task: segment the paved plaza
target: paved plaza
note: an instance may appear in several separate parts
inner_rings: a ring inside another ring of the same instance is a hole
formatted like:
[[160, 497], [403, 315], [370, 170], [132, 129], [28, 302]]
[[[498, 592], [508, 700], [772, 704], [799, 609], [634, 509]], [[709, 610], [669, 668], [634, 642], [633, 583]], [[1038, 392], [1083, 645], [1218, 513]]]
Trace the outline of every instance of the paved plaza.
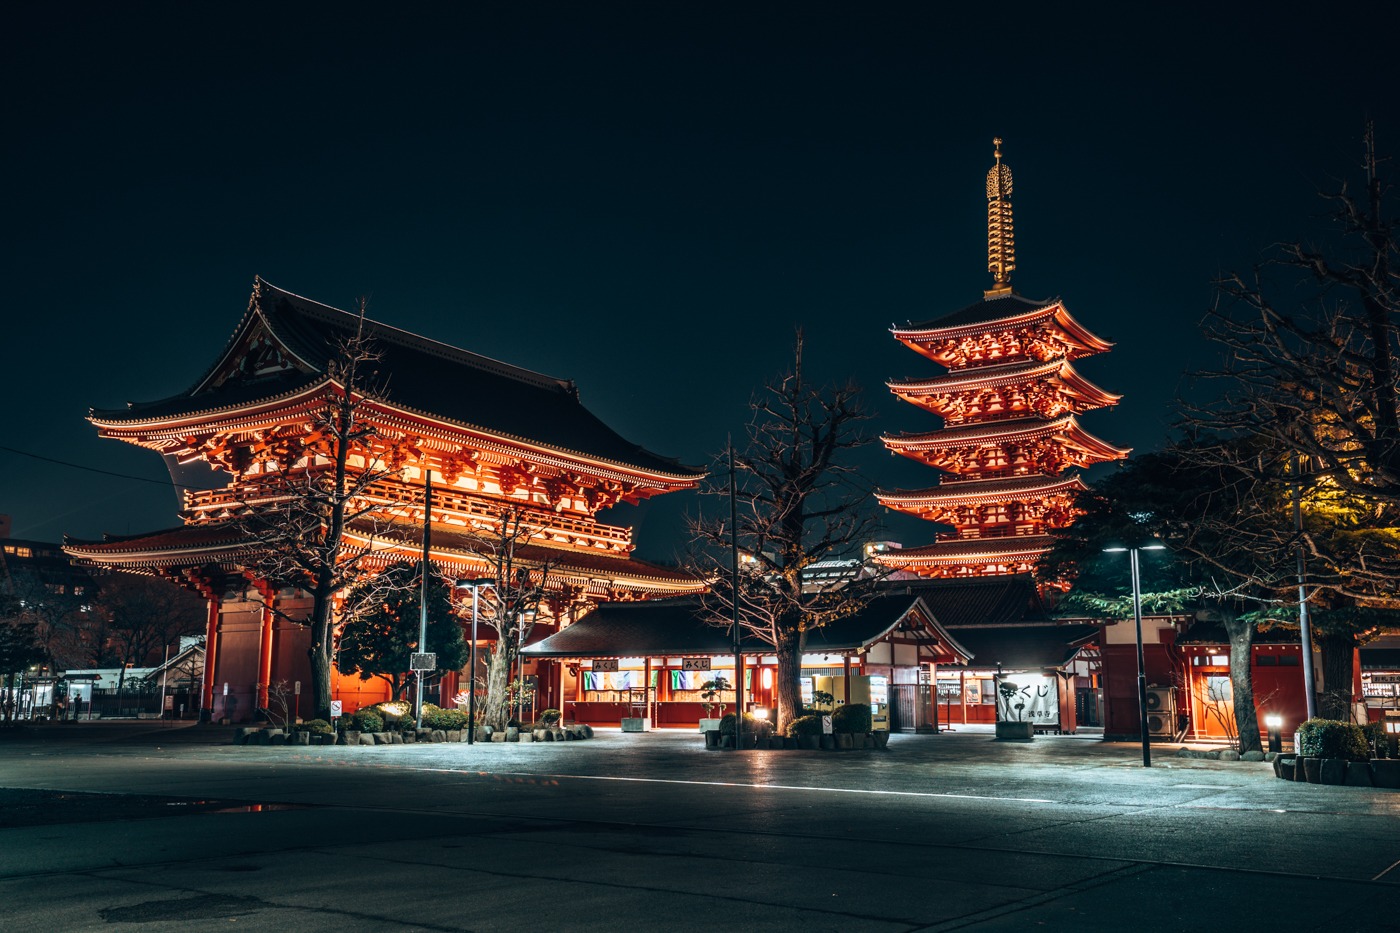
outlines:
[[1159, 748], [1151, 770], [1141, 768], [1139, 747], [1068, 736], [1005, 744], [980, 731], [893, 736], [888, 752], [706, 751], [695, 733], [601, 731], [592, 742], [344, 747], [234, 747], [228, 729], [130, 724], [50, 727], [0, 741], [0, 929], [18, 931], [140, 930], [451, 931], [633, 930], [970, 931], [1400, 930], [1400, 792], [1289, 783], [1274, 779], [1270, 765], [1177, 758]]

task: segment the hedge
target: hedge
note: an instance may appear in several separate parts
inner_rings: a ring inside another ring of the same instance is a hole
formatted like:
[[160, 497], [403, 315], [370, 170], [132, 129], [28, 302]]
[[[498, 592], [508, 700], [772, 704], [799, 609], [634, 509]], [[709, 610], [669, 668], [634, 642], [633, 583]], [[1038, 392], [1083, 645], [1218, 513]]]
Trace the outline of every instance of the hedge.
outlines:
[[1305, 757], [1322, 758], [1343, 758], [1355, 761], [1364, 761], [1368, 759], [1370, 750], [1363, 728], [1354, 723], [1314, 718], [1303, 723], [1298, 730], [1299, 754]]

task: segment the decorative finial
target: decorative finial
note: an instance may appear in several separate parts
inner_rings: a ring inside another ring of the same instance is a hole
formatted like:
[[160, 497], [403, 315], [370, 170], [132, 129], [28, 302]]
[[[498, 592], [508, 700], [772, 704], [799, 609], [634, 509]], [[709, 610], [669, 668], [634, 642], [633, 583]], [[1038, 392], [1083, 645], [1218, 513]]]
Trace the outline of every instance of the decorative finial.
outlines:
[[1012, 174], [1010, 168], [1001, 162], [1002, 138], [993, 138], [995, 163], [988, 173], [986, 183], [988, 203], [988, 271], [994, 275], [994, 287], [983, 294], [988, 298], [1011, 294], [1010, 274], [1015, 268], [1014, 226], [1010, 196], [1012, 192]]

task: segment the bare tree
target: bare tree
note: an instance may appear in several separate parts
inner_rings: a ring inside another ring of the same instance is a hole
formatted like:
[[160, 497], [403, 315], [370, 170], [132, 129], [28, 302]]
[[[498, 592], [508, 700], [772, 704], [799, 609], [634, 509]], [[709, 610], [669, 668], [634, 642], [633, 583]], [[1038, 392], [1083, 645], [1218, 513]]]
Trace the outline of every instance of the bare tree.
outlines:
[[[733, 453], [737, 530], [730, 523], [727, 508], [690, 519], [690, 532], [699, 549], [693, 560], [700, 576], [713, 582], [705, 601], [715, 625], [731, 625], [736, 600], [741, 627], [771, 646], [777, 658], [778, 727], [801, 715], [801, 661], [808, 633], [839, 617], [859, 611], [873, 595], [872, 581], [855, 571], [825, 583], [812, 578], [811, 569], [820, 562], [859, 556], [877, 526], [874, 516], [865, 507], [870, 499], [866, 485], [854, 481], [856, 469], [842, 461], [843, 453], [866, 442], [860, 426], [867, 418], [856, 385], [814, 386], [804, 381], [802, 369], [803, 334], [798, 330], [793, 370], [772, 382], [750, 402], [752, 413], [743, 450]], [[721, 500], [729, 495], [727, 457], [720, 457], [702, 493]], [[735, 578], [726, 555], [734, 529], [745, 557]]]
[[[1277, 522], [1239, 543], [1273, 557], [1275, 575], [1285, 577], [1300, 549], [1307, 563], [1304, 585], [1318, 631], [1326, 682], [1351, 684], [1353, 650], [1375, 632], [1375, 611], [1400, 607], [1392, 585], [1400, 570], [1396, 528], [1400, 527], [1400, 373], [1395, 359], [1400, 351], [1400, 283], [1395, 225], [1382, 214], [1388, 186], [1381, 180], [1372, 127], [1366, 128], [1364, 153], [1365, 193], [1358, 199], [1345, 184], [1327, 196], [1339, 239], [1323, 248], [1296, 241], [1278, 246], [1277, 255], [1248, 274], [1227, 276], [1218, 283], [1220, 299], [1205, 320], [1207, 335], [1226, 351], [1223, 368], [1203, 375], [1222, 386], [1218, 399], [1187, 407], [1189, 429], [1220, 440], [1195, 445], [1199, 463], [1236, 473], [1241, 483], [1255, 486], [1280, 509], [1288, 489], [1302, 498], [1300, 528]], [[1326, 702], [1333, 718], [1348, 718], [1343, 704]], [[1245, 438], [1260, 454], [1248, 458], [1237, 455]]]
[[204, 629], [206, 618], [205, 606], [201, 598], [173, 583], [155, 577], [125, 573], [112, 573], [101, 578], [98, 592], [94, 600], [92, 616], [106, 620], [107, 643], [118, 664], [130, 663], [142, 667], [165, 646], [175, 644], [180, 636], [198, 634]]
[[478, 588], [473, 596], [481, 601], [477, 608], [480, 620], [495, 630], [496, 638], [488, 654], [485, 678], [485, 698], [479, 712], [480, 722], [502, 728], [520, 713], [518, 700], [523, 691], [517, 668], [521, 649], [528, 641], [544, 601], [546, 584], [554, 563], [539, 553], [526, 553], [529, 542], [549, 521], [543, 516], [533, 516], [531, 510], [507, 504], [497, 511], [492, 524], [477, 529], [472, 535], [471, 550], [488, 563], [491, 586]]
[[[365, 333], [366, 301], [360, 300], [357, 331], [340, 340], [327, 366], [328, 390], [325, 406], [314, 416], [308, 430], [296, 427], [285, 432], [270, 432], [253, 455], [262, 462], [260, 472], [245, 477], [245, 514], [238, 520], [248, 539], [256, 545], [261, 556], [250, 570], [274, 586], [294, 587], [310, 595], [309, 614], [287, 613], [270, 599], [273, 612], [310, 630], [311, 696], [317, 718], [330, 719], [332, 640], [336, 595], [374, 574], [373, 559], [385, 546], [373, 531], [392, 504], [370, 487], [402, 471], [402, 456], [422, 454], [402, 440], [387, 460], [376, 428], [366, 417], [368, 408], [382, 392], [374, 365], [381, 357]], [[363, 543], [355, 543], [347, 533], [354, 524]]]

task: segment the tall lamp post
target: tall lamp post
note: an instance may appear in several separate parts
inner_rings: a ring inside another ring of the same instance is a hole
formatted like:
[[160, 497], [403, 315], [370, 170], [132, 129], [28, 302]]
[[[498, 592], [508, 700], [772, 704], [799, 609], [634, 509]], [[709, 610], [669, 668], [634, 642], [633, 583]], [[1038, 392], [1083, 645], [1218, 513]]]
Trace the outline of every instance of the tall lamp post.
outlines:
[[1147, 716], [1147, 695], [1142, 626], [1140, 574], [1139, 569], [1139, 551], [1144, 550], [1163, 550], [1166, 546], [1159, 544], [1152, 544], [1138, 547], [1114, 547], [1104, 548], [1105, 553], [1128, 552], [1130, 560], [1132, 599], [1135, 627], [1137, 662], [1137, 679], [1139, 706], [1140, 732], [1144, 767], [1151, 767], [1151, 755]]
[[473, 744], [476, 730], [476, 693], [477, 637], [479, 613], [479, 592], [482, 587], [496, 585], [494, 580], [487, 578], [470, 580], [456, 580], [454, 586], [458, 589], [470, 589], [472, 593], [472, 615], [471, 642], [469, 652], [469, 703], [468, 744]]

